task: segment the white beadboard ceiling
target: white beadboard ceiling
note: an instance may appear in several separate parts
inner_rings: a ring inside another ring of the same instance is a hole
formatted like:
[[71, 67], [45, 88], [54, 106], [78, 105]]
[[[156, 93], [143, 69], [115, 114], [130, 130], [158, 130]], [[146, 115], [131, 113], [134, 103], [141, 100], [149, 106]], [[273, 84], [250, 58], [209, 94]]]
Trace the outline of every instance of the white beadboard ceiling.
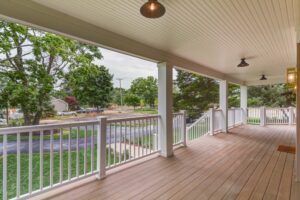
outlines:
[[[35, 2], [74, 17], [123, 36], [203, 65], [243, 81], [249, 84], [258, 84], [263, 83], [259, 79], [261, 74], [265, 74], [271, 82], [285, 82], [285, 76], [286, 68], [296, 66], [296, 38], [295, 27], [298, 22], [299, 10], [299, 0], [160, 0], [166, 6], [166, 14], [160, 19], [148, 19], [141, 16], [139, 12], [140, 6], [146, 1], [142, 0], [35, 0]], [[242, 57], [246, 57], [250, 66], [246, 68], [236, 68]]]

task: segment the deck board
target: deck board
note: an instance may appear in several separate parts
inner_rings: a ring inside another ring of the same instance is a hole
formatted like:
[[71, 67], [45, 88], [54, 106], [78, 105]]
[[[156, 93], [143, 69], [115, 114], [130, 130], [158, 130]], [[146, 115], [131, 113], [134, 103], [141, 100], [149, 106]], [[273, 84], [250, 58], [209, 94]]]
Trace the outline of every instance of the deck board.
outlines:
[[278, 152], [276, 147], [280, 144], [289, 145], [294, 143], [295, 133], [295, 127], [291, 126], [269, 126], [265, 127], [246, 125], [248, 126], [240, 126], [230, 130], [230, 134], [219, 134], [215, 136], [206, 136], [191, 142], [187, 148], [181, 148], [175, 151], [174, 157], [168, 159], [159, 157], [121, 171], [108, 176], [103, 181], [94, 181], [52, 197], [47, 199], [63, 200], [70, 199], [85, 199], [89, 200], [102, 199], [196, 199], [203, 200], [208, 199], [212, 200], [229, 199], [276, 199], [289, 200], [299, 199], [300, 184], [294, 181], [294, 155], [283, 152]]

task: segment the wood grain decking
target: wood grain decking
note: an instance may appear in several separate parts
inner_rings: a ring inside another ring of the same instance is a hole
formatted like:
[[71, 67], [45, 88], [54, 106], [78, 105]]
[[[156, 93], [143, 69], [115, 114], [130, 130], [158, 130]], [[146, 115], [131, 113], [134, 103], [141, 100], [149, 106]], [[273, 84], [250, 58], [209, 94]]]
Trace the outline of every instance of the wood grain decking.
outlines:
[[294, 154], [290, 154], [277, 151], [278, 144], [293, 145], [295, 138], [295, 127], [283, 126], [271, 126], [263, 127], [247, 125], [231, 129], [229, 134], [220, 134], [213, 136], [206, 136], [194, 141], [189, 144], [187, 148], [181, 148], [175, 151], [175, 156], [167, 159], [159, 157], [108, 176], [103, 181], [94, 181], [51, 198], [56, 200], [79, 199], [89, 200], [96, 199], [182, 199], [209, 199], [216, 200], [221, 199], [230, 200], [237, 199], [241, 200], [250, 199], [259, 199], [300, 200], [300, 184], [295, 184], [293, 171], [294, 165]]

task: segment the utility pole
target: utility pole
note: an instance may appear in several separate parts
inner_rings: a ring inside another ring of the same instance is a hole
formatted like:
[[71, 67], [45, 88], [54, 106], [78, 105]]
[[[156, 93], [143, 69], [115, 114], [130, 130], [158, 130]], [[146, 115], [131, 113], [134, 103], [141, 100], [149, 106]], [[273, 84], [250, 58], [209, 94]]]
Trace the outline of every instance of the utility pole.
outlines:
[[[119, 81], [120, 98], [121, 108], [122, 108], [123, 103], [122, 92], [122, 84], [121, 83], [123, 79], [121, 78], [119, 78], [115, 79]], [[120, 110], [121, 110], [122, 109], [120, 109]]]

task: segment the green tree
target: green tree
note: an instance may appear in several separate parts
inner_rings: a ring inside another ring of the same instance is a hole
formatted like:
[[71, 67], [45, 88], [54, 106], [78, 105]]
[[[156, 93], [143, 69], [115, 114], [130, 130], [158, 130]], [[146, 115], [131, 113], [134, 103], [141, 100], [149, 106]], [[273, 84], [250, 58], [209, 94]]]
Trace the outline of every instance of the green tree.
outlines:
[[229, 83], [228, 86], [228, 106], [231, 107], [240, 107], [240, 86], [238, 85], [233, 84]]
[[[121, 105], [121, 99], [124, 100], [124, 96], [126, 96], [128, 92], [126, 89], [122, 88], [121, 89], [118, 87], [117, 87], [113, 89], [112, 93], [111, 97], [112, 95], [112, 103], [117, 105]], [[122, 99], [121, 96], [121, 92], [122, 94]], [[123, 101], [122, 103], [124, 103]]]
[[9, 106], [19, 107], [24, 114], [24, 121], [25, 125], [34, 125], [38, 124], [43, 113], [49, 109], [49, 100], [54, 87], [64, 75], [67, 70], [82, 66], [87, 66], [92, 63], [95, 59], [102, 59], [101, 53], [97, 47], [83, 44], [77, 41], [53, 34], [35, 30], [35, 29], [13, 23], [4, 22], [0, 22], [0, 74], [7, 79], [5, 89], [4, 87], [5, 94], [4, 101], [9, 102]]
[[67, 76], [67, 84], [78, 101], [80, 105], [86, 105], [95, 107], [99, 108], [107, 107], [111, 99], [111, 94], [113, 89], [113, 85], [112, 80], [113, 76], [109, 72], [104, 66], [99, 66], [91, 63], [88, 65], [79, 67], [71, 70]]
[[158, 88], [157, 83], [157, 79], [152, 76], [148, 76], [147, 78], [138, 78], [134, 80], [133, 81], [130, 88], [130, 92], [142, 98], [146, 104], [147, 104], [151, 107], [154, 107], [155, 105], [155, 99], [157, 98]]
[[296, 100], [296, 95], [293, 89], [288, 86], [287, 84], [276, 84], [276, 85], [254, 86], [252, 86], [248, 87], [248, 106], [260, 106], [279, 107], [284, 107], [295, 106]]
[[178, 74], [177, 73], [176, 84], [178, 89], [176, 93], [174, 93], [174, 108], [176, 111], [181, 110], [186, 110], [189, 117], [194, 118], [199, 117], [202, 113], [206, 111], [215, 104], [218, 104], [219, 94], [218, 96], [219, 88], [218, 84], [215, 80], [198, 75], [190, 73], [185, 71], [177, 70]]
[[137, 95], [130, 93], [128, 93], [124, 98], [124, 103], [129, 106], [133, 106], [134, 108], [140, 105], [141, 100]]

